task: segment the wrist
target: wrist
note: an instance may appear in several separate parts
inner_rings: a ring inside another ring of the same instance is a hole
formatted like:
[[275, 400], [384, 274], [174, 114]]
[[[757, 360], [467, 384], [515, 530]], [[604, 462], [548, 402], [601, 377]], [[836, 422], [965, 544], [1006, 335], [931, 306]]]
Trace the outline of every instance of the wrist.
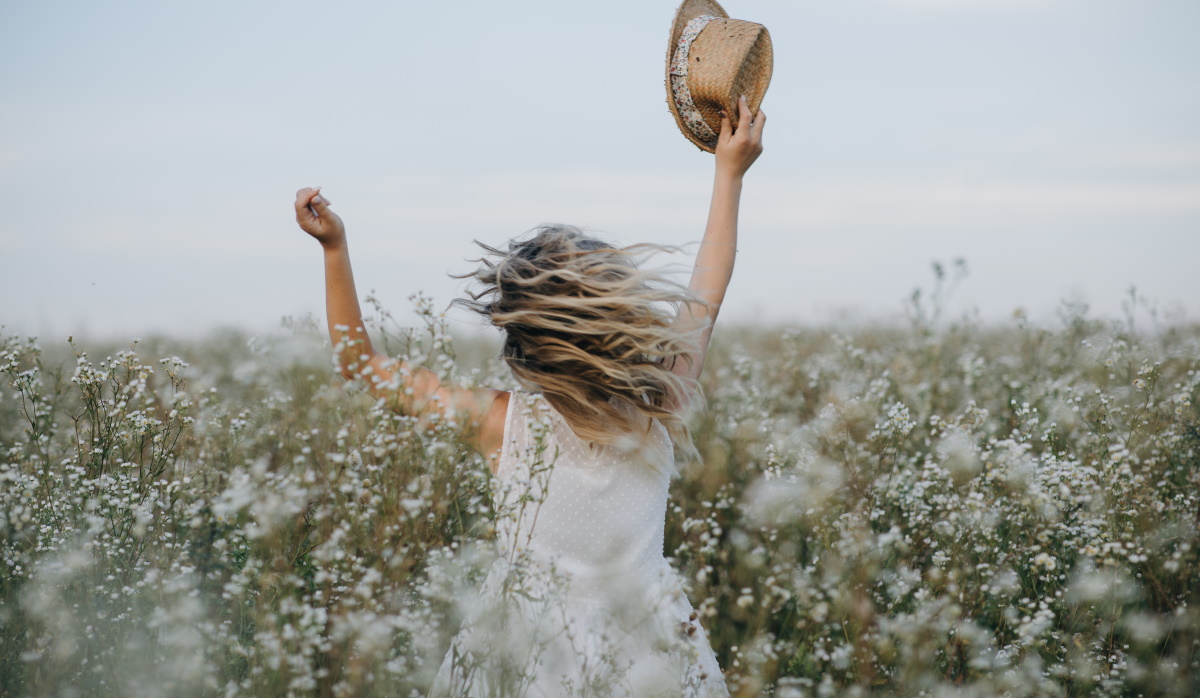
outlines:
[[326, 241], [324, 240], [320, 241], [323, 251], [327, 254], [344, 252], [346, 249], [346, 240], [344, 236], [341, 236], [336, 239]]
[[725, 192], [736, 196], [740, 195], [743, 184], [743, 174], [733, 170], [726, 170], [718, 168], [714, 177], [714, 190]]
[[718, 165], [715, 170], [715, 179], [720, 182], [740, 184], [744, 178], [745, 171], [739, 171], [732, 167]]

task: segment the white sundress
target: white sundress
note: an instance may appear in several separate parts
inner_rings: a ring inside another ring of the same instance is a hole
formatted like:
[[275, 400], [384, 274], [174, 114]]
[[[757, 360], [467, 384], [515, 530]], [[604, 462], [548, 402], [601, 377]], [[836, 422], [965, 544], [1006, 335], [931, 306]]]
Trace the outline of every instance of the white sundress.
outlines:
[[663, 425], [654, 421], [653, 446], [625, 453], [615, 446], [591, 445], [577, 437], [564, 419], [538, 392], [511, 392], [494, 492], [497, 509], [497, 541], [501, 551], [442, 663], [430, 697], [521, 696], [533, 698], [580, 696], [652, 696], [727, 697], [729, 693], [708, 639], [663, 552], [668, 486], [674, 460], [669, 437]]

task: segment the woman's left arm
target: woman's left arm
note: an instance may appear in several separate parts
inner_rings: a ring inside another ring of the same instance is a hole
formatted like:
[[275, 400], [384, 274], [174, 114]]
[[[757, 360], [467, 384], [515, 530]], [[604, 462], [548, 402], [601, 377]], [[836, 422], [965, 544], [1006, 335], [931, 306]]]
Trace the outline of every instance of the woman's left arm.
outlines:
[[722, 114], [721, 130], [715, 152], [715, 166], [713, 190], [705, 233], [698, 252], [689, 289], [706, 304], [683, 303], [676, 320], [676, 328], [684, 332], [700, 330], [696, 345], [684, 359], [676, 362], [672, 370], [687, 378], [698, 379], [703, 367], [712, 330], [732, 276], [737, 248], [739, 206], [744, 175], [762, 152], [762, 132], [767, 117], [761, 109], [753, 119], [744, 95], [738, 100], [739, 114], [736, 129], [728, 115]]

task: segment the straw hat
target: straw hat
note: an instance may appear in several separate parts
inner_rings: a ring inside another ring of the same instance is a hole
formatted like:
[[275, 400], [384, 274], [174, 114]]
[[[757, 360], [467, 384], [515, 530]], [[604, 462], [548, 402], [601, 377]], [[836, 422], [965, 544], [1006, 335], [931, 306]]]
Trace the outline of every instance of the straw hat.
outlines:
[[731, 18], [715, 0], [684, 0], [677, 11], [671, 28], [666, 71], [667, 102], [683, 134], [703, 151], [714, 152], [720, 128], [720, 111], [725, 110], [735, 122], [738, 117], [737, 101], [741, 94], [746, 95], [751, 112], [756, 115], [769, 83], [773, 66], [773, 50], [768, 30], [760, 24]]

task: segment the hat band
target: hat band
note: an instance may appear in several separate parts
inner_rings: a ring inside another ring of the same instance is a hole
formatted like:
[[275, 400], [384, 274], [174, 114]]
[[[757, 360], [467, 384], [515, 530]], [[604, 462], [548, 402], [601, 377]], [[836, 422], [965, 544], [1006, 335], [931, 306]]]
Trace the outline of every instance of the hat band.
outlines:
[[682, 121], [697, 138], [706, 142], [714, 141], [717, 136], [695, 106], [687, 85], [690, 45], [710, 21], [718, 18], [711, 15], [698, 15], [686, 24], [679, 39], [669, 70], [672, 93], [676, 109]]

